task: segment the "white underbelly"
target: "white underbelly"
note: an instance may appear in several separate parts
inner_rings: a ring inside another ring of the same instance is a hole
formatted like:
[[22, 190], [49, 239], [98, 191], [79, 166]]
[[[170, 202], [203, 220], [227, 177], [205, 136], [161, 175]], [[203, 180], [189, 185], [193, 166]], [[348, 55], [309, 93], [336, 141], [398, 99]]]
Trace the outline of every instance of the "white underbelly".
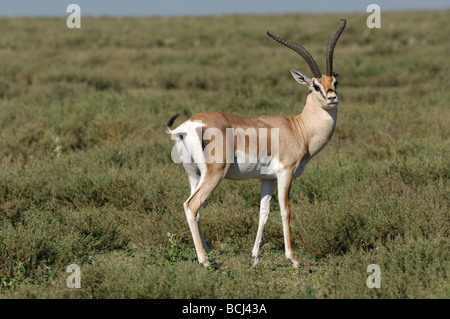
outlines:
[[276, 179], [277, 175], [282, 172], [283, 168], [280, 162], [276, 159], [269, 156], [262, 158], [257, 159], [245, 156], [245, 160], [238, 160], [238, 157], [234, 156], [234, 162], [230, 166], [224, 178], [236, 180], [242, 180], [255, 178], [262, 179]]

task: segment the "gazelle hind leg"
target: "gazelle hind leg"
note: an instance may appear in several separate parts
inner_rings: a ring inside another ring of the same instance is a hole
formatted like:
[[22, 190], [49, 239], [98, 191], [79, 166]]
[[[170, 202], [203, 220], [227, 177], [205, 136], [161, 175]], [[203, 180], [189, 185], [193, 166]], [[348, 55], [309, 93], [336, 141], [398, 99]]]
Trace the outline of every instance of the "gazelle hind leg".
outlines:
[[[196, 163], [183, 163], [185, 169], [188, 175], [189, 185], [190, 183], [191, 192], [190, 196], [192, 196], [196, 191], [200, 183], [201, 177], [200, 170]], [[197, 225], [203, 247], [207, 255], [209, 253], [209, 249], [204, 238], [203, 234], [201, 230], [200, 219], [200, 207], [197, 212], [197, 216], [196, 217], [197, 221]]]
[[205, 173], [206, 177], [202, 177], [194, 193], [188, 198], [184, 204], [185, 213], [190, 228], [199, 262], [205, 266], [210, 266], [206, 255], [208, 252], [208, 248], [200, 227], [199, 211], [201, 206], [224, 177], [228, 166], [224, 165], [213, 165], [211, 163]]
[[272, 197], [273, 189], [274, 191], [275, 180], [261, 180], [261, 194], [260, 209], [260, 213], [258, 229], [256, 238], [254, 246], [252, 252], [252, 256], [254, 260], [253, 266], [257, 265], [259, 261], [259, 250], [262, 237], [263, 230], [268, 218], [270, 211], [270, 202]]
[[285, 246], [285, 252], [286, 258], [292, 262], [294, 267], [298, 267], [298, 260], [294, 256], [292, 249], [289, 222], [290, 224], [290, 213], [291, 215], [289, 200], [289, 193], [291, 185], [292, 179], [292, 173], [286, 172], [278, 177], [278, 192], [280, 209], [282, 221], [283, 230]]

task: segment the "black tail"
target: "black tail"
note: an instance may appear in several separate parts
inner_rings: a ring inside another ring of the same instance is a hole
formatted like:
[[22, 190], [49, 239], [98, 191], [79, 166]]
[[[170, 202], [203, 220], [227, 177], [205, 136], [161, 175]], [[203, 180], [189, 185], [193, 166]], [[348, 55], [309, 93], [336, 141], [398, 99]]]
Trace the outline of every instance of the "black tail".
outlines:
[[170, 130], [174, 122], [179, 115], [180, 114], [176, 114], [170, 118], [166, 125], [165, 130], [168, 134], [170, 134]]

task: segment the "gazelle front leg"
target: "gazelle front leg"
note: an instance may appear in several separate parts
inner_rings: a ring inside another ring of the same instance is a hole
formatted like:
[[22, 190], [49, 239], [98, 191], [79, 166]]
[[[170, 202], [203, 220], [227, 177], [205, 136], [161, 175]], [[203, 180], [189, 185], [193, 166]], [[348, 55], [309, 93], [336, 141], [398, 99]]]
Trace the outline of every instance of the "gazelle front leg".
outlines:
[[298, 260], [295, 258], [292, 250], [290, 234], [290, 229], [289, 225], [290, 221], [290, 212], [289, 195], [292, 179], [292, 172], [288, 171], [278, 176], [278, 192], [280, 209], [282, 221], [283, 230], [285, 246], [285, 252], [286, 258], [290, 260], [295, 268], [298, 266]]
[[273, 189], [274, 191], [275, 180], [266, 180], [262, 179], [261, 182], [261, 192], [260, 213], [259, 224], [255, 244], [252, 251], [252, 256], [254, 259], [254, 266], [256, 266], [259, 261], [259, 249], [262, 237], [263, 229], [267, 221], [270, 211], [270, 202], [272, 197]]

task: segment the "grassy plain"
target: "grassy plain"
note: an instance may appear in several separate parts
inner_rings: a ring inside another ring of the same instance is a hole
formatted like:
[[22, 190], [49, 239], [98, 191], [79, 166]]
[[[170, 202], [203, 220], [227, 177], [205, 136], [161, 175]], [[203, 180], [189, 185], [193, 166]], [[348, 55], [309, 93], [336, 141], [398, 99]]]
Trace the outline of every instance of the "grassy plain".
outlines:
[[[367, 29], [366, 14], [197, 17], [187, 18], [82, 18], [82, 29], [67, 29], [64, 19], [0, 19], [0, 239], [0, 298], [446, 298], [450, 297], [449, 270], [449, 189], [450, 66], [449, 11], [382, 13], [382, 29]], [[306, 63], [297, 55], [266, 37], [266, 29], [306, 46], [324, 71], [326, 43], [344, 16], [348, 19], [347, 27], [336, 48], [334, 68], [340, 75], [340, 101], [337, 128], [331, 142], [308, 166], [303, 176], [295, 180], [291, 193], [293, 247], [301, 265], [295, 270], [285, 258], [281, 222], [276, 195], [262, 241], [260, 264], [253, 269], [250, 255], [256, 234], [259, 203], [259, 180], [235, 182], [225, 180], [202, 208], [202, 229], [221, 270], [209, 271], [198, 264], [182, 204], [190, 193], [183, 166], [174, 164], [169, 156], [174, 142], [163, 131], [163, 124], [175, 113], [183, 114], [176, 124], [200, 111], [213, 110], [248, 115], [295, 115], [301, 112], [308, 92], [291, 78], [289, 67], [309, 73]], [[81, 289], [67, 289], [65, 268], [71, 263], [79, 264], [82, 272]], [[369, 289], [366, 284], [368, 264], [379, 264], [381, 272], [381, 289]]]

